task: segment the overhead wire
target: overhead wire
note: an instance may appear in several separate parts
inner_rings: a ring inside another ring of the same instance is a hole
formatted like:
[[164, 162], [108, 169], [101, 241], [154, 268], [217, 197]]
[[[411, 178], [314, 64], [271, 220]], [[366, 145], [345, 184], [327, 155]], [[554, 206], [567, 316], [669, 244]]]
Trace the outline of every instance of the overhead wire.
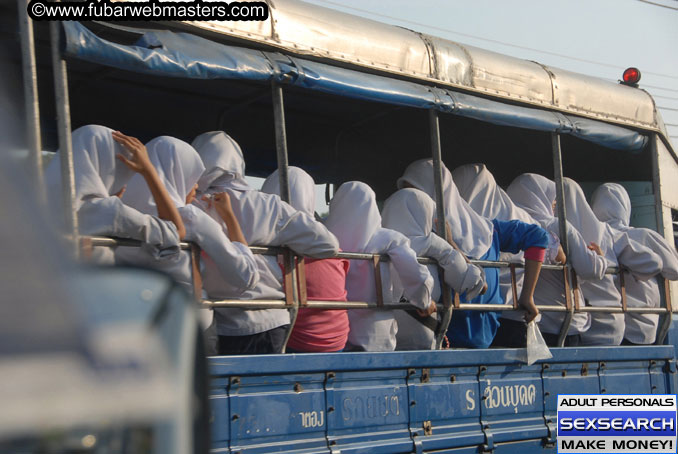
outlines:
[[[661, 95], [653, 95], [654, 98], [658, 98], [674, 100], [678, 100], [678, 97], [672, 97]], [[678, 1], [678, 0], [674, 0], [677, 1]]]
[[670, 6], [657, 3], [647, 0], [636, 0], [643, 3], [645, 3], [656, 6], [662, 7], [664, 8], [673, 10], [678, 11], [678, 8]]
[[[434, 30], [445, 32], [492, 43], [524, 50], [526, 50], [576, 61], [617, 69], [625, 69], [618, 65], [575, 57], [558, 53], [515, 44], [509, 43], [503, 41], [455, 31], [448, 29], [396, 17], [360, 8], [353, 7], [329, 0], [313, 0], [319, 3], [327, 4], [350, 10], [366, 13], [376, 17], [380, 17]], [[678, 80], [678, 76], [646, 71], [646, 74]], [[647, 0], [637, 0], [641, 2]], [[671, 90], [677, 92], [678, 90]]]
[[675, 92], [677, 92], [678, 94], [678, 89], [675, 89], [662, 87], [651, 85], [645, 84], [641, 84], [646, 88], [650, 88], [668, 91]]

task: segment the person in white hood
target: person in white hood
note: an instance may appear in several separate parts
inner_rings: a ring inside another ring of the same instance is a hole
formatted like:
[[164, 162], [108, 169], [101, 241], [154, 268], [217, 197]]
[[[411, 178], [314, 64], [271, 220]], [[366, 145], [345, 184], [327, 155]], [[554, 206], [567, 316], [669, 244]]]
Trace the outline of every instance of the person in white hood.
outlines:
[[[661, 258], [649, 249], [632, 240], [626, 234], [616, 235], [606, 223], [599, 221], [591, 209], [580, 186], [573, 180], [564, 178], [566, 212], [567, 220], [579, 231], [585, 240], [599, 245], [600, 251], [610, 266], [622, 266], [629, 270], [636, 278], [646, 280], [658, 273], [661, 269]], [[581, 334], [582, 345], [620, 345], [625, 331], [624, 314], [618, 313], [596, 313], [589, 313], [591, 327]], [[600, 307], [621, 307], [621, 295], [617, 289], [612, 275], [606, 275], [600, 280], [586, 280], [581, 283], [581, 289], [588, 305]]]
[[[413, 188], [406, 188], [397, 191], [385, 201], [382, 216], [382, 226], [400, 232], [409, 239], [411, 247], [417, 255], [435, 259], [443, 270], [444, 280], [453, 290], [469, 299], [473, 298], [481, 292], [485, 283], [482, 270], [477, 266], [467, 263], [460, 253], [433, 231], [433, 220], [435, 216], [435, 203], [425, 192]], [[420, 317], [416, 311], [408, 311], [396, 310], [395, 317], [398, 325], [396, 350], [412, 350], [435, 349], [435, 331], [438, 321], [437, 317], [433, 314], [425, 318]], [[434, 281], [432, 299], [440, 303], [441, 291], [437, 265], [426, 265]], [[404, 292], [397, 276], [393, 276], [394, 297], [397, 301]]]
[[[454, 241], [459, 249], [471, 259], [497, 261], [501, 252], [517, 253], [525, 250], [526, 268], [523, 289], [519, 298], [520, 305], [526, 310], [525, 321], [529, 322], [539, 314], [533, 300], [534, 287], [538, 279], [545, 248], [548, 246], [548, 235], [541, 227], [524, 223], [516, 220], [512, 221], [490, 220], [481, 216], [473, 210], [459, 194], [448, 169], [443, 164], [442, 169], [443, 177], [442, 181], [446, 220], [450, 231], [450, 240]], [[486, 348], [491, 345], [499, 327], [498, 316], [496, 312], [465, 311], [455, 310], [447, 334], [452, 347]], [[433, 164], [431, 159], [421, 159], [410, 164], [398, 182], [399, 187], [413, 187], [425, 191], [430, 197], [435, 198]], [[497, 268], [485, 268], [485, 278], [488, 288], [485, 293], [468, 302], [484, 304], [504, 304], [499, 288], [499, 274]]]
[[[227, 193], [246, 240], [251, 244], [266, 246], [287, 246], [297, 254], [320, 258], [328, 258], [337, 254], [339, 246], [337, 240], [324, 226], [305, 213], [296, 210], [276, 195], [262, 193], [251, 188], [245, 179], [245, 164], [240, 147], [231, 137], [221, 131], [212, 131], [200, 135], [194, 139], [193, 144], [206, 167], [198, 182], [199, 193], [208, 196], [215, 193]], [[245, 310], [234, 308], [220, 308], [215, 311], [220, 354], [278, 353], [282, 351], [290, 320], [288, 311], [284, 309]], [[218, 280], [204, 279], [205, 288], [216, 298], [263, 299], [283, 299], [282, 273], [276, 257], [256, 254], [255, 259], [260, 277], [258, 286], [240, 295]], [[200, 200], [196, 200], [196, 204], [221, 223], [218, 213]]]
[[[136, 139], [100, 125], [86, 125], [72, 132], [72, 142], [75, 186], [75, 202], [79, 224], [79, 233], [83, 235], [102, 235], [143, 241], [143, 247], [159, 256], [179, 253], [179, 242], [184, 232], [183, 223], [166, 190], [159, 178], [142, 144]], [[159, 208], [156, 216], [142, 213], [122, 202], [119, 196], [124, 192], [126, 185], [137, 172], [142, 183], [148, 186]], [[45, 172], [45, 177], [51, 209], [62, 213], [61, 155], [57, 154], [49, 164]], [[92, 251], [92, 261], [102, 264], [114, 264], [114, 253], [112, 248], [98, 247]]]
[[[307, 308], [300, 308], [299, 312], [287, 345], [286, 352], [335, 352], [343, 350], [348, 339], [349, 321], [346, 309], [331, 310]], [[307, 299], [323, 301], [347, 301], [346, 279], [350, 261], [338, 258], [318, 259], [304, 258]], [[296, 209], [315, 218], [315, 182], [310, 175], [298, 167], [290, 166], [288, 170], [288, 179], [291, 205]], [[279, 194], [280, 190], [279, 170], [275, 170], [264, 182], [261, 191], [270, 194]]]
[[[355, 180], [341, 184], [330, 203], [330, 210], [326, 222], [328, 229], [337, 236], [342, 250], [350, 252], [388, 255], [390, 259], [389, 266], [379, 265], [382, 282], [383, 304], [399, 302], [401, 294], [416, 308], [422, 310], [422, 316], [429, 316], [435, 309], [435, 303], [430, 299], [434, 281], [425, 265], [419, 264], [407, 238], [399, 232], [382, 227], [382, 220], [377, 206], [375, 192], [366, 184]], [[382, 310], [363, 309], [349, 311], [350, 329], [347, 346], [348, 351], [393, 351], [396, 346], [397, 323], [392, 311]], [[349, 301], [377, 302], [377, 290], [372, 261], [352, 260], [346, 282]], [[392, 274], [396, 274], [402, 287], [402, 292], [394, 293]]]
[[[161, 136], [150, 141], [146, 146], [148, 154], [182, 219], [186, 229], [185, 239], [198, 245], [202, 251], [200, 264], [192, 264], [189, 250], [171, 257], [159, 258], [142, 249], [123, 247], [116, 252], [118, 262], [145, 266], [166, 272], [193, 294], [193, 272], [200, 273], [200, 265], [204, 265], [202, 277], [205, 283], [218, 279], [235, 293], [241, 293], [254, 287], [259, 279], [258, 271], [252, 254], [248, 247], [230, 207], [228, 196], [224, 194], [217, 194], [210, 202], [227, 221], [228, 230], [224, 231], [220, 225], [202, 211], [191, 204], [195, 197], [197, 182], [205, 167], [198, 154], [189, 144], [173, 137]], [[124, 202], [144, 213], [156, 213], [157, 206], [151, 194], [140, 178], [134, 177], [123, 197]], [[212, 312], [205, 309], [201, 315], [206, 329], [212, 322]], [[204, 289], [208, 297], [212, 297], [209, 286], [205, 284]]]
[[[630, 227], [631, 211], [631, 201], [627, 192], [621, 184], [611, 183], [605, 183], [597, 188], [593, 194], [591, 208], [599, 220], [608, 224], [615, 233], [625, 232], [632, 239], [649, 248], [661, 257], [661, 268], [660, 273], [665, 279], [678, 280], [678, 253], [675, 248], [656, 232], [646, 228]], [[655, 343], [659, 314], [626, 313], [623, 345], [643, 345]], [[639, 280], [626, 271], [624, 280], [628, 307], [641, 308], [645, 307], [654, 308], [659, 307], [660, 299], [659, 285], [655, 277], [646, 281]], [[616, 284], [621, 284], [617, 277]]]
[[[498, 186], [494, 177], [484, 164], [469, 164], [458, 167], [452, 172], [453, 180], [458, 189], [461, 196], [477, 213], [486, 218], [504, 221], [518, 220], [528, 224], [540, 225], [537, 221], [524, 210], [516, 205], [502, 188]], [[523, 347], [526, 342], [527, 326], [524, 322], [524, 315], [519, 311], [506, 311], [501, 313], [500, 326], [495, 341], [496, 346]], [[565, 263], [565, 255], [561, 247], [557, 236], [549, 234], [549, 244], [545, 251], [544, 263]], [[513, 288], [510, 269], [503, 267], [500, 271], [500, 291], [506, 304], [513, 305]], [[502, 253], [499, 258], [503, 261], [522, 263], [524, 253], [520, 252], [516, 254]], [[517, 268], [515, 272], [516, 289], [518, 296], [522, 291], [524, 273], [522, 268]]]
[[[515, 204], [522, 208], [553, 236], [559, 239], [559, 222], [554, 213], [556, 198], [556, 188], [554, 182], [541, 175], [527, 173], [516, 177], [507, 189], [507, 193]], [[595, 252], [601, 250], [597, 244], [587, 242], [572, 224], [566, 223], [567, 237], [570, 251], [567, 258], [580, 279], [597, 281], [604, 277], [608, 264], [605, 258]], [[565, 282], [562, 271], [543, 271], [535, 289], [535, 301], [540, 305], [553, 305], [566, 306]], [[565, 315], [559, 312], [548, 312], [544, 311], [539, 326], [545, 340], [549, 346], [556, 346]], [[580, 312], [574, 314], [565, 341], [565, 346], [576, 346], [581, 344], [581, 334], [590, 328], [590, 320], [587, 313]], [[583, 307], [584, 301], [581, 290], [576, 288], [577, 296]]]

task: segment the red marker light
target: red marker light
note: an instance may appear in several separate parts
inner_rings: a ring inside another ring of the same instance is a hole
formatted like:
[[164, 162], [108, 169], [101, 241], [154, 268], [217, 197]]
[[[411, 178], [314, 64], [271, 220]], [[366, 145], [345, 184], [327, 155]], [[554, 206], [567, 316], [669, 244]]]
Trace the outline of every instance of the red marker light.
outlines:
[[636, 86], [641, 78], [641, 74], [639, 70], [634, 67], [630, 67], [624, 71], [623, 76], [623, 84], [629, 85]]

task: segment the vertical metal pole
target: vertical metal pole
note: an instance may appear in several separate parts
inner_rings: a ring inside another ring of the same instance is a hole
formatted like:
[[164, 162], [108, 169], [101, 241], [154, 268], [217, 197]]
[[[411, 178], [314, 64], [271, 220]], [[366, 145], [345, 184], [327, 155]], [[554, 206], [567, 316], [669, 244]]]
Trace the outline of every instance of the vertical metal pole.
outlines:
[[29, 154], [29, 167], [32, 171], [39, 203], [45, 206], [45, 195], [42, 162], [42, 149], [40, 129], [40, 118], [38, 98], [37, 79], [33, 26], [32, 21], [28, 16], [27, 9], [28, 0], [17, 0], [21, 40], [22, 65], [26, 123], [27, 143]]
[[658, 159], [659, 161], [657, 142], [659, 139], [656, 133], [650, 134], [650, 149], [652, 168], [652, 182], [655, 206], [655, 218], [657, 226], [656, 230], [660, 235], [664, 236], [664, 226], [663, 209], [661, 193], [661, 185], [659, 165]]
[[57, 112], [57, 122], [59, 142], [63, 199], [66, 224], [66, 228], [73, 236], [73, 249], [75, 257], [79, 256], [78, 221], [75, 206], [75, 188], [73, 159], [69, 101], [66, 63], [60, 53], [60, 22], [50, 22], [52, 64], [55, 87], [55, 97]]
[[[274, 115], [274, 122], [276, 142], [276, 147], [281, 199], [286, 202], [290, 201], [289, 183], [288, 176], [288, 155], [286, 133], [286, 127], [284, 109], [283, 88], [278, 84], [273, 81], [272, 88], [272, 95]], [[297, 289], [297, 285], [305, 285], [305, 283], [299, 283], [297, 277], [294, 252], [284, 255], [286, 269], [290, 270], [292, 281], [291, 287], [293, 294], [294, 303], [288, 310], [290, 317], [290, 324], [282, 349], [281, 354], [285, 352], [286, 346], [290, 337], [298, 315], [299, 307], [299, 293]]]
[[[445, 208], [442, 181], [442, 166], [441, 149], [440, 128], [438, 114], [436, 110], [430, 109], [429, 114], [430, 139], [432, 155], [436, 204], [436, 224], [437, 234], [447, 241], [447, 236], [445, 216]], [[440, 315], [441, 319], [436, 333], [436, 349], [440, 349], [441, 347], [452, 317], [453, 310], [450, 298], [450, 288], [441, 277], [445, 274], [439, 269], [441, 294], [443, 301], [443, 309]]]
[[[660, 140], [656, 133], [650, 134], [650, 149], [652, 168], [652, 179], [655, 207], [655, 215], [658, 233], [663, 236], [665, 231], [664, 226], [664, 217], [661, 193], [661, 178], [659, 166], [659, 161], [657, 141]], [[664, 302], [661, 306], [667, 308], [667, 313], [662, 315], [662, 319], [657, 333], [656, 344], [663, 344], [666, 336], [671, 326], [673, 311], [671, 301], [671, 287], [669, 281], [663, 278], [659, 277], [659, 281], [664, 280], [664, 285], [660, 287], [660, 294]]]
[[[554, 178], [556, 189], [556, 201], [558, 212], [560, 242], [567, 257], [569, 257], [569, 244], [567, 234], [567, 226], [563, 176], [562, 157], [562, 153], [560, 141], [560, 135], [557, 133], [551, 133], [553, 165], [554, 169]], [[570, 311], [567, 312], [560, 331], [558, 341], [558, 346], [563, 346], [574, 314], [574, 305], [570, 305]], [[565, 285], [565, 292], [569, 292], [573, 290], [573, 285]], [[572, 273], [568, 272], [562, 277], [566, 280]], [[566, 295], [569, 299], [574, 295]], [[567, 268], [569, 272], [569, 264], [566, 264]]]
[[277, 161], [278, 165], [280, 188], [280, 195], [282, 200], [289, 203], [290, 199], [288, 172], [288, 155], [286, 133], [286, 127], [284, 109], [283, 90], [281, 86], [274, 82], [272, 87], [273, 93], [273, 99], [274, 119], [276, 142]]

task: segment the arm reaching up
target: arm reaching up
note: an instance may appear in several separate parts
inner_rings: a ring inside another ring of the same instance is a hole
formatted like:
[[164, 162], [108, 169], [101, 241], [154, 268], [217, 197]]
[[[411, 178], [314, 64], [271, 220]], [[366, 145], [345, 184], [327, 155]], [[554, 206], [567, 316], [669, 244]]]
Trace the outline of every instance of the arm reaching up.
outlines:
[[231, 241], [238, 242], [246, 246], [248, 245], [237, 219], [234, 214], [228, 194], [223, 192], [213, 194], [210, 196], [203, 196], [202, 200], [208, 203], [208, 207], [210, 208], [214, 207], [217, 212], [226, 225], [228, 232], [228, 236]]
[[180, 239], [184, 239], [186, 232], [184, 225], [178, 210], [172, 201], [166, 189], [160, 180], [157, 173], [150, 160], [144, 144], [134, 137], [127, 136], [117, 131], [113, 131], [113, 139], [121, 145], [131, 154], [130, 158], [117, 154], [117, 158], [132, 170], [142, 175], [148, 186], [156, 204], [159, 218], [173, 222], [177, 228]]

